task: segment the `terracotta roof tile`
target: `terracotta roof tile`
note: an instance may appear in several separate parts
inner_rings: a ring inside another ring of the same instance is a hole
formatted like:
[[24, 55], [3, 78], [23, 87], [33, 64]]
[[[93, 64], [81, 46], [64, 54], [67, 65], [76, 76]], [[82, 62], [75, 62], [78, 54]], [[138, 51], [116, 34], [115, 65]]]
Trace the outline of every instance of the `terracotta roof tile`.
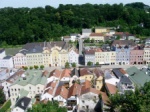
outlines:
[[61, 71], [60, 71], [57, 69], [53, 70], [50, 74], [50, 78], [52, 76], [54, 76], [58, 78], [61, 76]]
[[68, 97], [69, 98], [72, 96], [80, 95], [81, 87], [82, 86], [76, 83], [75, 83], [69, 88]]
[[100, 75], [101, 76], [103, 77], [104, 75], [103, 71], [96, 68], [93, 70], [93, 71], [97, 77], [97, 79]]
[[91, 70], [87, 68], [83, 68], [85, 69], [80, 69], [80, 76], [82, 76], [92, 74]]
[[60, 95], [61, 96], [65, 99], [69, 98], [68, 97], [68, 90], [63, 86], [61, 86], [57, 88], [55, 95], [56, 96]]
[[43, 70], [42, 76], [46, 76], [50, 73], [46, 70], [44, 72]]
[[91, 82], [87, 80], [86, 79], [84, 83], [82, 83], [82, 90], [84, 90], [88, 88], [91, 88]]
[[66, 77], [70, 77], [71, 71], [72, 70], [66, 69], [65, 69], [62, 71], [61, 78]]
[[112, 44], [113, 45], [126, 45], [135, 46], [136, 45], [134, 41], [132, 40], [114, 40]]
[[104, 34], [100, 33], [91, 33], [90, 36], [104, 36]]
[[100, 91], [94, 88], [86, 88], [88, 89], [84, 89], [81, 91], [81, 95], [84, 94], [91, 92], [96, 94], [99, 95], [100, 93]]
[[50, 87], [54, 88], [56, 86], [57, 82], [58, 81], [52, 81], [54, 82], [49, 82], [46, 86], [46, 88]]
[[46, 93], [53, 95], [54, 88], [50, 88], [46, 90], [43, 92]]
[[114, 94], [118, 91], [117, 90], [116, 86], [112, 85], [113, 84], [106, 83], [107, 88], [110, 94]]

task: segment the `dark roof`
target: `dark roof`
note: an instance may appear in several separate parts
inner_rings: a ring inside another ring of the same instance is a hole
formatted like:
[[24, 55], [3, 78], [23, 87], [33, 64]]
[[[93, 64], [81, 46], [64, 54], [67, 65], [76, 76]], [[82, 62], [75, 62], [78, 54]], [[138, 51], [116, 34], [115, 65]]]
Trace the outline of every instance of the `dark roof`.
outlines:
[[25, 49], [23, 49], [19, 51], [21, 53], [25, 55], [27, 55], [25, 54], [29, 51]]
[[2, 59], [9, 59], [13, 56], [6, 56]]
[[39, 46], [44, 47], [44, 42], [37, 42], [35, 43], [28, 43], [23, 46], [22, 49], [26, 49], [27, 50], [32, 49], [36, 46]]
[[30, 50], [26, 53], [39, 53], [43, 51], [43, 47], [39, 46], [34, 46], [34, 48], [28, 49]]
[[79, 77], [79, 72], [75, 67], [71, 72], [71, 77], [75, 76]]
[[4, 49], [0, 49], [0, 53], [4, 52], [6, 50]]
[[127, 76], [123, 75], [122, 77], [121, 75], [120, 82], [124, 84], [128, 84], [131, 85], [133, 83], [131, 81]]
[[37, 49], [35, 50], [43, 49], [43, 47], [48, 47], [50, 49], [55, 46], [58, 46], [62, 48], [63, 49], [65, 49], [69, 47], [69, 44], [67, 42], [61, 41], [56, 41], [52, 42], [42, 42], [32, 43], [28, 43], [24, 45], [22, 49], [30, 50]]
[[118, 45], [126, 45], [135, 46], [136, 45], [134, 41], [132, 40], [114, 40], [112, 44], [113, 46]]
[[124, 75], [120, 70], [120, 68], [116, 68], [112, 70], [112, 71], [117, 78], [119, 78], [123, 76]]
[[27, 97], [23, 97], [21, 98], [17, 101], [17, 102], [15, 106], [18, 107], [19, 107], [24, 110], [26, 110], [31, 100], [31, 99]]

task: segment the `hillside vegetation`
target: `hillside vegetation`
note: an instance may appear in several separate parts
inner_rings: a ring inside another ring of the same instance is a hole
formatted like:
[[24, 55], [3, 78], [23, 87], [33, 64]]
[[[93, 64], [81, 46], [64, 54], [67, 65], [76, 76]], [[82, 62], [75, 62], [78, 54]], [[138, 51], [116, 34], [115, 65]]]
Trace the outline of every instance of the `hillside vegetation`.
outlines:
[[[128, 31], [131, 33], [136, 34], [140, 37], [141, 36], [150, 36], [150, 14], [146, 11], [150, 11], [150, 9], [146, 10], [142, 7], [147, 6], [142, 3], [135, 3], [131, 4], [128, 4], [124, 6], [123, 4], [117, 4], [111, 5], [107, 4], [101, 5], [103, 4], [99, 4], [91, 5], [93, 4], [73, 5], [64, 5], [60, 4], [58, 8], [56, 8], [49, 6], [33, 8], [13, 8], [9, 7], [0, 9], [0, 42], [1, 46], [4, 46], [8, 44], [11, 45], [15, 45], [24, 44], [28, 42], [35, 42], [55, 40], [60, 40], [60, 37], [65, 35], [69, 35], [71, 33], [81, 33], [81, 29], [84, 28], [93, 28], [97, 26], [103, 26], [116, 27], [120, 26], [120, 30], [119, 28], [118, 31]], [[140, 23], [144, 23], [144, 27], [140, 27]]]

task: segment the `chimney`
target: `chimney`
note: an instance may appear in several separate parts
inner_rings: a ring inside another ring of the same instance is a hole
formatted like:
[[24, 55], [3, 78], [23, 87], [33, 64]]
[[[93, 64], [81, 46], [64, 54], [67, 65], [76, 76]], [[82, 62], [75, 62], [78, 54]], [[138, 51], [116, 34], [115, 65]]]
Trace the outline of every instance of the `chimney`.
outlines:
[[21, 102], [21, 106], [25, 107], [24, 106], [24, 102]]

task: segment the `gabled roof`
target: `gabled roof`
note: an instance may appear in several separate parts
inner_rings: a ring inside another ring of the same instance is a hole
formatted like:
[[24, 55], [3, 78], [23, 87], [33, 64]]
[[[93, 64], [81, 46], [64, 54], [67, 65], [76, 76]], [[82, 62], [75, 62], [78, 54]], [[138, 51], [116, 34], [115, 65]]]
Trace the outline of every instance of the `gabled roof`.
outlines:
[[100, 75], [101, 76], [103, 77], [104, 75], [103, 71], [98, 69], [99, 68], [95, 68], [93, 71], [97, 77], [97, 79]]
[[71, 72], [71, 77], [75, 76], [79, 77], [79, 72], [75, 67]]
[[19, 99], [16, 104], [15, 107], [18, 107], [24, 110], [26, 110], [28, 108], [29, 104], [31, 101], [31, 99], [27, 97], [23, 97]]
[[55, 87], [57, 83], [57, 81], [52, 81], [54, 82], [49, 82], [46, 86], [46, 88], [51, 87], [51, 88], [55, 88]]
[[110, 94], [114, 94], [118, 91], [117, 90], [116, 86], [112, 85], [113, 84], [106, 83], [106, 86]]
[[25, 71], [18, 71], [15, 73], [6, 80], [7, 82], [11, 83], [15, 82], [18, 78], [18, 77], [22, 75]]
[[56, 96], [60, 95], [61, 96], [65, 99], [69, 98], [68, 97], [68, 90], [63, 86], [61, 86], [57, 88], [55, 95]]
[[61, 71], [57, 69], [56, 69], [51, 72], [49, 77], [54, 76], [58, 78], [61, 76]]
[[6, 56], [2, 59], [8, 59], [12, 58], [12, 56]]
[[46, 70], [45, 70], [42, 72], [42, 76], [46, 76], [50, 73]]
[[72, 70], [66, 69], [65, 69], [62, 71], [61, 78], [66, 77], [70, 77], [71, 71]]
[[126, 45], [135, 46], [136, 45], [134, 41], [132, 40], [114, 40], [112, 44], [113, 46], [118, 45]]
[[117, 78], [119, 78], [124, 75], [120, 70], [120, 68], [114, 68], [112, 71]]
[[100, 37], [105, 35], [102, 33], [91, 33], [90, 36], [100, 36]]
[[135, 84], [136, 85], [139, 87], [144, 86], [145, 83], [150, 81], [150, 74], [149, 73], [145, 74], [147, 73], [143, 71], [138, 69], [134, 66], [129, 68], [125, 71], [128, 73], [129, 77]]
[[120, 78], [120, 82], [123, 84], [127, 84], [131, 85], [132, 83], [130, 79], [128, 77], [124, 75], [125, 76], [121, 76]]
[[80, 69], [80, 76], [89, 75], [93, 74], [90, 69], [86, 68], [82, 68], [84, 69]]
[[86, 89], [85, 89], [81, 91], [81, 95], [84, 94], [92, 92], [93, 93], [99, 95], [100, 93], [100, 91], [94, 88], [88, 88]]
[[86, 81], [82, 83], [82, 91], [88, 88], [91, 88], [91, 81], [85, 80]]
[[95, 52], [97, 52], [93, 49], [88, 49], [90, 50], [85, 50], [85, 55], [95, 55]]
[[82, 86], [76, 83], [75, 83], [69, 88], [68, 97], [69, 98], [72, 96], [80, 95], [81, 87]]

